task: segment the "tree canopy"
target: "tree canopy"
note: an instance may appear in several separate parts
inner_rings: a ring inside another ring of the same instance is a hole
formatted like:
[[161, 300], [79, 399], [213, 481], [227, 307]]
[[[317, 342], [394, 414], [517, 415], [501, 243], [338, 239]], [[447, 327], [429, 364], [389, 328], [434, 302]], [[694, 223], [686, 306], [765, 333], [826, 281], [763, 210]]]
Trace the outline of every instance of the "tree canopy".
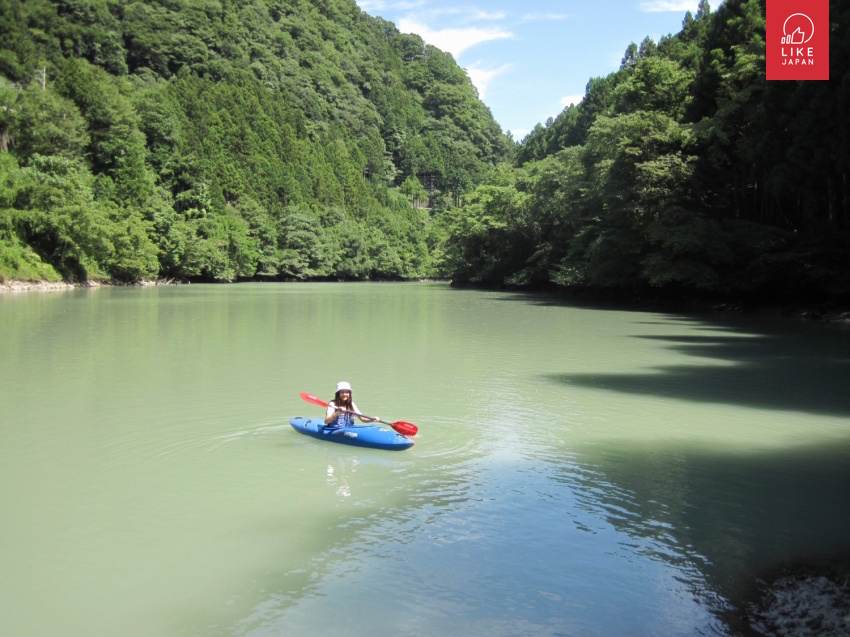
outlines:
[[0, 0], [0, 277], [135, 280], [164, 276], [224, 281], [256, 277], [296, 279], [318, 277], [361, 278], [426, 276], [433, 271], [428, 248], [430, 216], [414, 180], [438, 185], [433, 201], [455, 201], [479, 182], [490, 168], [508, 157], [512, 146], [451, 56], [360, 11], [353, 0]]
[[726, 0], [715, 11], [703, 0], [695, 14], [685, 13], [680, 32], [627, 45], [619, 70], [588, 81], [584, 98], [533, 130], [518, 145], [504, 135], [467, 76], [449, 54], [360, 11], [352, 0], [0, 0], [0, 277], [15, 279], [138, 279], [167, 277], [222, 281], [250, 278], [286, 279], [442, 276], [470, 284], [606, 289], [630, 294], [648, 292], [850, 298], [850, 74], [850, 7], [830, 1], [830, 81], [765, 81], [765, 0]]
[[680, 33], [628, 46], [620, 69], [607, 76], [589, 80], [583, 101], [534, 129], [519, 145], [513, 175], [496, 174], [466, 197], [464, 207], [441, 215], [447, 238], [445, 264], [457, 281], [492, 285], [541, 284], [619, 291], [781, 296], [821, 298], [850, 297], [850, 125], [845, 114], [850, 106], [848, 7], [830, 1], [830, 81], [767, 82], [765, 78], [765, 4], [763, 0], [727, 0], [715, 11], [703, 0], [696, 15], [686, 14]]

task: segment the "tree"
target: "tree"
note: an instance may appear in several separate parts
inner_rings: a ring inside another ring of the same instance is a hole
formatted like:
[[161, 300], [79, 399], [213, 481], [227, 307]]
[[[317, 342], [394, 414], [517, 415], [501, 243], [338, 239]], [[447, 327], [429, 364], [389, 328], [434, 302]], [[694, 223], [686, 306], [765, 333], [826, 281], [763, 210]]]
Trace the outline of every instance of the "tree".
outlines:
[[633, 42], [629, 44], [626, 50], [620, 66], [620, 70], [629, 70], [637, 64], [639, 58], [638, 55], [638, 46]]
[[416, 207], [424, 207], [428, 201], [428, 193], [417, 177], [411, 175], [405, 180], [399, 188], [400, 192], [405, 195], [412, 205]]
[[90, 140], [86, 123], [79, 110], [71, 101], [57, 94], [51, 89], [44, 89], [32, 82], [26, 89], [16, 92], [10, 91], [5, 94], [4, 112], [9, 113], [8, 124], [9, 145], [25, 163], [35, 154], [63, 156], [70, 159], [82, 156], [89, 144]]

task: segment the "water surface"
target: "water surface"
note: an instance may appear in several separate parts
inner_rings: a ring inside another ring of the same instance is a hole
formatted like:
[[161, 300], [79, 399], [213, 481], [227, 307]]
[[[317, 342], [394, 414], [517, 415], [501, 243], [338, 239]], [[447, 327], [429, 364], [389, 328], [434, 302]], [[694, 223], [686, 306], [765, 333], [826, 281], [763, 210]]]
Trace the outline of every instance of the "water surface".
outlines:
[[[829, 558], [848, 553], [850, 458], [850, 333], [838, 327], [759, 318], [681, 315], [562, 305], [540, 296], [452, 289], [444, 284], [237, 284], [0, 294], [0, 635], [32, 636], [317, 635], [737, 635], [725, 620], [757, 573], [787, 561]], [[409, 420], [421, 427], [416, 446], [405, 452], [364, 450], [325, 443], [295, 433], [287, 418], [322, 413], [298, 397], [301, 390], [330, 398], [337, 380], [349, 380], [361, 409], [386, 420]]]

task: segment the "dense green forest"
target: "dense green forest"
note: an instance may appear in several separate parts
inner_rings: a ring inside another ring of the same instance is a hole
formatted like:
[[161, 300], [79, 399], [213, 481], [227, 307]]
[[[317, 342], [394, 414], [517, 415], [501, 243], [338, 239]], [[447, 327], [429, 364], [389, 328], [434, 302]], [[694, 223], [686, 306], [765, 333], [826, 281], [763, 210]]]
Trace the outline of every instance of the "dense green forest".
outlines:
[[161, 277], [225, 281], [254, 277], [298, 279], [317, 277], [362, 278], [427, 276], [434, 272], [432, 215], [471, 190], [493, 166], [508, 159], [513, 147], [452, 57], [385, 22], [362, 13], [352, 0], [0, 0], [0, 275], [8, 279], [133, 280]]
[[681, 32], [627, 46], [619, 71], [589, 80], [584, 100], [537, 127], [517, 145], [505, 136], [453, 57], [362, 12], [349, 0], [0, 0], [0, 279], [53, 280], [180, 278], [196, 280], [447, 277], [460, 284], [538, 286], [644, 292], [832, 298], [850, 296], [850, 75], [850, 7], [830, 1], [830, 81], [765, 81], [765, 0], [726, 0], [714, 11], [706, 1], [684, 17]]
[[765, 0], [727, 0], [714, 12], [704, 0], [695, 15], [687, 14], [680, 33], [627, 46], [620, 70], [605, 77], [590, 79], [583, 101], [532, 131], [518, 149], [515, 168], [498, 171], [466, 198], [463, 209], [448, 212], [447, 255], [456, 281], [521, 285], [551, 283], [570, 288], [733, 297], [850, 298], [850, 74], [850, 5], [830, 1], [830, 81], [765, 81]]

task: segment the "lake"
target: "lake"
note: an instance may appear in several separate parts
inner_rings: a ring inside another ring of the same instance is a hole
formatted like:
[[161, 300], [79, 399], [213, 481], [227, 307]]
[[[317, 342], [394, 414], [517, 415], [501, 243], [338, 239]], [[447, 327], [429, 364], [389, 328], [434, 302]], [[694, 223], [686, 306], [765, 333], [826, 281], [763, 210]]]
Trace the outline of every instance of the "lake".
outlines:
[[[845, 556], [850, 552], [850, 330], [834, 325], [738, 315], [630, 311], [565, 303], [540, 295], [454, 289], [443, 283], [249, 283], [0, 293], [0, 635], [64, 637], [495, 635], [653, 636], [738, 635], [739, 603], [761, 573], [783, 564]], [[300, 391], [330, 399], [337, 381], [348, 380], [363, 413], [419, 425], [415, 446], [402, 453], [335, 445], [300, 435], [287, 424], [292, 416], [322, 416], [322, 409], [299, 399]]]

